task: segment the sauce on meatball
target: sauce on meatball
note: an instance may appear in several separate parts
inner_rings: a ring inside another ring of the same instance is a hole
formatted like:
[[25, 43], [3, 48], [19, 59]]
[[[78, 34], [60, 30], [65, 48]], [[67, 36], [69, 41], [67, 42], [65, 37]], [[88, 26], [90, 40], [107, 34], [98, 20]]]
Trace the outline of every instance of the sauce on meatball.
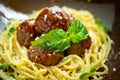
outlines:
[[34, 27], [35, 20], [34, 19], [30, 19], [28, 20], [27, 20], [23, 22], [18, 26], [17, 31], [17, 39], [20, 45], [24, 46], [28, 48], [30, 48], [28, 47], [32, 44], [30, 42], [34, 40], [36, 37], [35, 25]]

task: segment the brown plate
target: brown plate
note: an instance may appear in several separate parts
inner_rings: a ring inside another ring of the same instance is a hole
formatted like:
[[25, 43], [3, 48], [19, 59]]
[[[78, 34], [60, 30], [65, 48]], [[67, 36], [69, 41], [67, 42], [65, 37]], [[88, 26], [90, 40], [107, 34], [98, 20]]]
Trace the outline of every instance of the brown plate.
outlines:
[[7, 6], [8, 6], [17, 11], [22, 12], [27, 14], [32, 12], [34, 10], [38, 10], [44, 7], [55, 5], [64, 6], [66, 6], [80, 10], [81, 9], [85, 10], [86, 9], [90, 11], [94, 16], [99, 18], [103, 20], [107, 25], [107, 27], [108, 25], [111, 31], [110, 34], [109, 34], [112, 39], [115, 42], [112, 44], [112, 48], [108, 58], [108, 61], [106, 63], [109, 67], [109, 72], [108, 74], [104, 76], [104, 80], [120, 80], [120, 33], [119, 35], [120, 31], [120, 0], [117, 1], [113, 0], [92, 0], [92, 2], [90, 3], [84, 0], [0, 0], [0, 4], [1, 3]]

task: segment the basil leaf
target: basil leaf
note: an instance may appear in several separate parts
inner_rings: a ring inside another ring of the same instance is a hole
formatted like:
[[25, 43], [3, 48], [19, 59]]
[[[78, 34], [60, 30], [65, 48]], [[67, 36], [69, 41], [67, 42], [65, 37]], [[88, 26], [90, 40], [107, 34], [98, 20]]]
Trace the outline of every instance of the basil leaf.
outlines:
[[90, 73], [92, 73], [96, 72], [96, 69], [95, 68], [91, 68]]
[[84, 73], [80, 75], [80, 79], [83, 79], [91, 73], [86, 73], [88, 72]]
[[77, 43], [81, 41], [81, 40], [85, 40], [88, 36], [88, 32], [86, 28], [82, 23], [83, 22], [78, 21], [80, 20], [75, 20], [71, 26], [69, 27], [68, 32], [72, 42], [75, 43]]
[[96, 18], [95, 21], [97, 25], [98, 25], [100, 29], [104, 31], [106, 33], [108, 33], [110, 31], [108, 27], [104, 24], [103, 23], [100, 19]]
[[15, 32], [16, 29], [13, 27], [12, 27], [9, 29], [8, 36], [11, 37], [11, 35], [14, 31]]
[[83, 79], [87, 76], [91, 76], [92, 74], [92, 73], [96, 72], [96, 69], [94, 68], [90, 68], [92, 69], [88, 72], [84, 72], [86, 73], [81, 74], [79, 78], [82, 79]]
[[0, 69], [8, 69], [10, 65], [11, 64], [4, 63], [2, 64], [0, 64]]
[[9, 32], [13, 33], [16, 29], [13, 27], [9, 29]]
[[82, 40], [86, 39], [88, 36], [88, 32], [84, 25], [79, 21], [77, 20], [75, 20], [70, 27], [69, 26], [68, 32], [63, 31], [65, 30], [60, 29], [56, 29], [52, 30], [48, 33], [41, 36], [35, 41], [32, 41], [31, 43], [32, 45], [40, 47], [45, 49], [54, 50], [63, 51], [71, 46], [70, 45], [71, 42], [76, 43], [80, 42]]
[[56, 30], [52, 30], [48, 33], [43, 35], [44, 36], [39, 37], [39, 39], [35, 41], [30, 42], [32, 43], [32, 45], [47, 49], [54, 50], [58, 50], [63, 51], [69, 47], [70, 47], [70, 41], [66, 38], [68, 37], [66, 32], [61, 29], [54, 29]]

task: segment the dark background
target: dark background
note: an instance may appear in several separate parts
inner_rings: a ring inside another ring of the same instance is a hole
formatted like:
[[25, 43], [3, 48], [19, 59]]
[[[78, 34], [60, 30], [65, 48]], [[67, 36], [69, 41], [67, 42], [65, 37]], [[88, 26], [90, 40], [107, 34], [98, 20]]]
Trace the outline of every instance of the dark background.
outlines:
[[[110, 54], [108, 58], [108, 61], [106, 63], [109, 67], [109, 72], [108, 74], [104, 76], [104, 80], [120, 80], [120, 33], [119, 35], [120, 31], [120, 0], [93, 0], [90, 2], [85, 1], [87, 0], [0, 0], [0, 4], [1, 3], [7, 6], [8, 6], [17, 11], [19, 11], [27, 14], [32, 12], [34, 10], [38, 10], [44, 7], [48, 6], [57, 5], [61, 6], [66, 5], [64, 6], [72, 7], [76, 9], [81, 9], [79, 8], [82, 2], [83, 3], [90, 5], [89, 4], [93, 3], [102, 5], [104, 4], [108, 5], [110, 4], [114, 5], [115, 10], [114, 11], [113, 9], [114, 13], [113, 23], [109, 24], [113, 27], [111, 27], [111, 32], [109, 34], [112, 39], [114, 42], [114, 44], [112, 44], [112, 48]], [[82, 9], [87, 9], [88, 5], [86, 8], [84, 4], [84, 8]], [[115, 70], [117, 71], [113, 71], [113, 68], [117, 69]], [[103, 11], [101, 10], [96, 10], [99, 11]], [[109, 19], [109, 17], [106, 18]], [[104, 13], [103, 14], [104, 16]]]

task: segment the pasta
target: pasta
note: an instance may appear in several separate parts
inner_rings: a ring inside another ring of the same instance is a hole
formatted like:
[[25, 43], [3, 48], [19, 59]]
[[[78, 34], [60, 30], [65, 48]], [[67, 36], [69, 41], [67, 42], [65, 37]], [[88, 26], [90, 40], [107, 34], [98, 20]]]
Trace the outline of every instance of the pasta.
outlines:
[[[8, 36], [8, 31], [9, 33], [10, 28], [14, 27], [16, 29], [18, 26], [20, 22], [21, 21], [15, 20], [10, 21], [10, 22], [9, 26], [5, 27], [7, 28], [0, 36], [0, 63], [2, 63], [13, 64], [9, 66], [14, 70], [11, 77], [14, 76], [11, 80], [51, 80], [83, 80], [79, 77], [84, 73], [88, 72], [93, 68], [97, 69], [96, 70], [96, 71], [89, 75], [88, 75], [82, 79], [87, 80], [89, 80], [90, 76], [97, 80], [104, 78], [101, 76], [108, 73], [108, 67], [105, 63], [106, 60], [108, 55], [111, 48], [111, 40], [109, 36], [99, 28], [97, 24], [96, 25], [95, 20], [92, 14], [88, 11], [78, 11], [74, 9], [66, 7], [62, 7], [62, 9], [66, 11], [71, 13], [75, 18], [76, 19], [82, 21], [82, 22], [86, 27], [88, 31], [92, 41], [92, 43], [89, 50], [86, 50], [84, 54], [86, 56], [82, 58], [76, 55], [69, 55], [65, 57], [56, 65], [47, 67], [41, 64], [39, 64], [32, 62], [28, 59], [27, 53], [27, 49], [25, 47], [21, 47], [18, 42], [16, 38], [16, 31], [11, 34], [11, 36]], [[37, 12], [36, 12], [29, 18], [34, 18], [38, 15], [39, 11]], [[103, 68], [103, 71], [99, 71], [100, 68]]]

